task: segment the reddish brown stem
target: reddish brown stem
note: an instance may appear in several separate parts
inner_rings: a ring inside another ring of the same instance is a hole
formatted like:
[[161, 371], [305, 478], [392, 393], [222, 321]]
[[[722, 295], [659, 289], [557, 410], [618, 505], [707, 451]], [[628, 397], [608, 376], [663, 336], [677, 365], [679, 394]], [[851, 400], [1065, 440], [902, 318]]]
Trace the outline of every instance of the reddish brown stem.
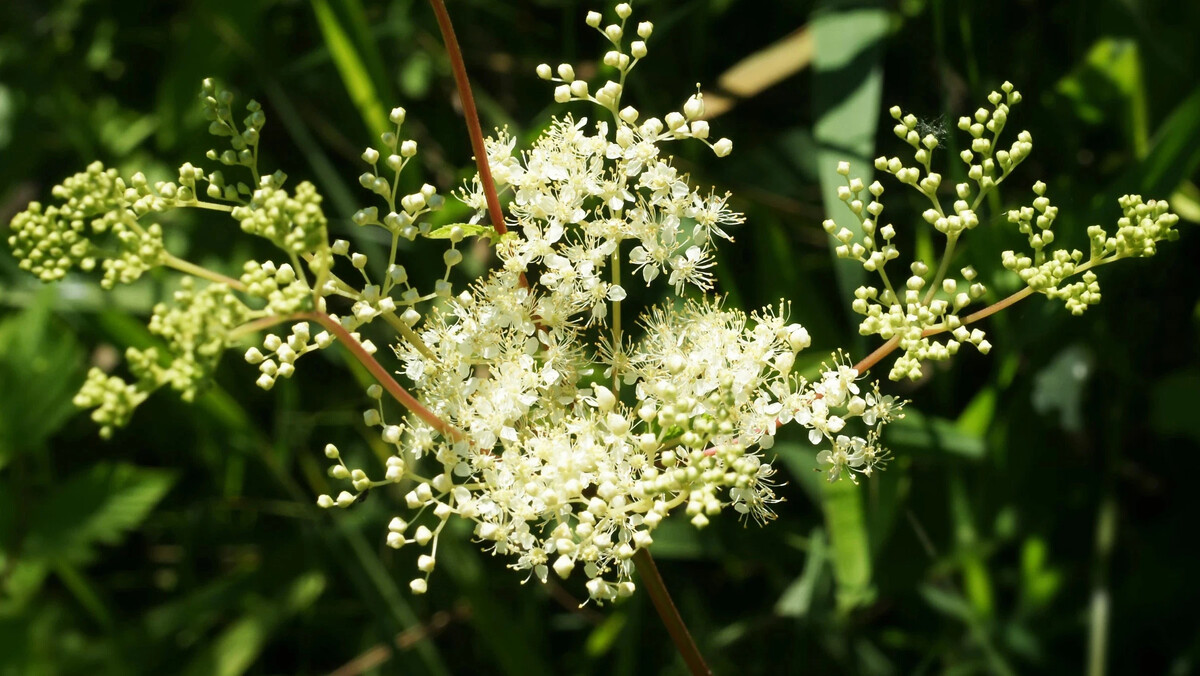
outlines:
[[283, 319], [297, 321], [310, 320], [319, 324], [335, 336], [368, 371], [387, 392], [398, 402], [435, 430], [447, 437], [456, 440], [460, 440], [465, 437], [462, 432], [440, 418], [422, 404], [394, 379], [390, 373], [338, 322], [328, 315], [320, 312], [303, 312]]
[[[962, 319], [962, 325], [972, 324], [1007, 308], [1033, 294], [1033, 288], [1027, 287]], [[899, 337], [893, 337], [852, 367], [860, 374], [864, 373], [897, 348], [899, 344]], [[924, 330], [922, 337], [940, 334], [947, 331], [945, 327]]]
[[653, 559], [648, 550], [643, 548], [634, 553], [633, 559], [642, 582], [679, 653], [693, 676], [711, 676], [712, 672], [701, 655], [669, 593]]
[[496, 232], [503, 234], [507, 232], [493, 178], [490, 171], [483, 135], [461, 50], [448, 13], [443, 0], [430, 0], [440, 29], [451, 64], [457, 89], [459, 94], [491, 222]]
[[889, 354], [899, 345], [899, 337], [893, 337], [867, 356], [853, 366], [854, 370], [860, 374], [864, 373]]

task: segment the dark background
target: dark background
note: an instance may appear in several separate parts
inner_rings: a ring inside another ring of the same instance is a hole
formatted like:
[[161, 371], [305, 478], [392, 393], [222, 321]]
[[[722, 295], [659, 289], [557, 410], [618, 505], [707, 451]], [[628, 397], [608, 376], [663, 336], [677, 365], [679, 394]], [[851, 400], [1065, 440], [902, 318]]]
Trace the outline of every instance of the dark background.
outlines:
[[[649, 57], [637, 70], [628, 94], [646, 114], [677, 110], [699, 81], [711, 93], [730, 66], [803, 28], [816, 38], [816, 51], [794, 75], [772, 78], [802, 57], [767, 60], [756, 69], [777, 82], [711, 122], [715, 135], [734, 139], [734, 155], [719, 162], [699, 144], [679, 145], [677, 165], [733, 194], [749, 220], [723, 252], [719, 289], [747, 309], [787, 298], [814, 336], [813, 355], [844, 347], [857, 359], [878, 344], [859, 336], [821, 225], [835, 159], [904, 153], [885, 112], [893, 103], [951, 131], [936, 160], [950, 183], [962, 174], [954, 123], [1008, 78], [1024, 93], [1007, 131], [1031, 130], [1035, 153], [1005, 185], [961, 253], [1000, 298], [1016, 287], [999, 266], [999, 250], [1024, 245], [1002, 210], [1026, 202], [1034, 180], [1048, 182], [1060, 242], [1083, 248], [1088, 224], [1114, 224], [1123, 192], [1170, 199], [1183, 216], [1180, 239], [1149, 260], [1125, 261], [1102, 270], [1103, 304], [1077, 319], [1047, 298], [1034, 297], [984, 323], [995, 348], [987, 358], [968, 351], [914, 383], [884, 383], [885, 390], [912, 400], [909, 417], [886, 438], [897, 456], [886, 473], [861, 484], [824, 485], [812, 471], [813, 449], [792, 430], [777, 445], [786, 498], [777, 521], [762, 529], [724, 516], [700, 533], [683, 522], [665, 524], [652, 551], [699, 644], [717, 673], [907, 674], [1048, 673], [1190, 674], [1200, 660], [1197, 518], [1200, 375], [1196, 360], [1200, 192], [1200, 3], [1169, 1], [978, 2], [907, 0], [882, 4], [751, 0], [650, 0], [635, 4], [635, 18], [655, 21]], [[330, 440], [367, 463], [373, 447], [359, 414], [367, 399], [333, 349], [267, 394], [252, 386], [255, 370], [230, 354], [213, 388], [190, 407], [164, 392], [140, 408], [131, 426], [104, 443], [69, 401], [90, 363], [118, 370], [123, 346], [151, 343], [141, 322], [177, 279], [162, 273], [108, 294], [82, 275], [48, 288], [18, 270], [7, 250], [0, 254], [0, 674], [113, 673], [277, 674], [328, 673], [634, 674], [683, 672], [664, 630], [643, 594], [615, 607], [576, 606], [582, 587], [530, 584], [459, 536], [445, 539], [428, 596], [408, 594], [414, 554], [383, 547], [384, 526], [402, 502], [383, 489], [349, 512], [321, 513], [313, 498], [332, 489], [319, 450]], [[201, 78], [211, 76], [268, 111], [262, 164], [319, 185], [336, 235], [355, 235], [347, 216], [371, 201], [357, 185], [358, 156], [393, 105], [404, 104], [423, 164], [405, 179], [449, 191], [469, 175], [470, 153], [435, 21], [425, 2], [363, 0], [154, 3], [8, 0], [0, 9], [0, 221], [93, 160], [163, 179], [211, 146], [197, 97]], [[583, 22], [583, 2], [460, 0], [450, 3], [486, 128], [505, 125], [526, 141], [560, 108], [532, 72], [537, 63], [567, 61], [594, 74], [601, 41]], [[228, 272], [261, 249], [218, 215], [185, 213], [167, 219], [171, 252]], [[889, 214], [908, 253], [939, 244], [922, 231], [917, 197], [886, 177]]]

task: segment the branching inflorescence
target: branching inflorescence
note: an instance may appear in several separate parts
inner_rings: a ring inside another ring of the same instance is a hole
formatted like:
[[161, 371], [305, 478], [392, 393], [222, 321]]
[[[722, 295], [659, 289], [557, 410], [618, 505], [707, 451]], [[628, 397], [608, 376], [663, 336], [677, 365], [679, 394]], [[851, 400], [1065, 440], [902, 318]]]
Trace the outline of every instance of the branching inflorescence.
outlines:
[[[967, 180], [953, 186], [951, 208], [945, 208], [941, 174], [932, 170], [932, 156], [942, 141], [934, 133], [921, 134], [919, 119], [893, 106], [894, 134], [913, 148], [915, 165], [907, 165], [898, 157], [878, 157], [874, 166], [914, 189], [931, 205], [922, 212], [923, 220], [945, 237], [945, 248], [939, 265], [913, 260], [907, 277], [890, 278], [885, 266], [900, 255], [893, 242], [897, 228], [882, 222], [884, 185], [876, 181], [865, 188], [861, 179], [850, 177], [850, 164], [840, 162], [837, 172], [847, 178], [847, 185], [839, 188], [839, 197], [858, 218], [862, 231], [861, 237], [827, 219], [822, 225], [839, 242], [835, 254], [860, 262], [865, 270], [878, 274], [881, 286], [862, 286], [856, 290], [852, 308], [863, 317], [859, 329], [862, 335], [878, 335], [903, 351], [889, 372], [892, 379], [919, 378], [924, 361], [948, 359], [966, 342], [985, 354], [992, 348], [982, 329], [967, 326], [1035, 292], [1063, 301], [1076, 316], [1101, 300], [1094, 268], [1119, 259], [1153, 255], [1158, 242], [1177, 238], [1174, 227], [1178, 220], [1164, 200], [1144, 203], [1139, 195], [1127, 195], [1119, 201], [1124, 214], [1113, 237], [1099, 225], [1089, 227], [1090, 254], [1085, 262], [1082, 251], [1051, 247], [1056, 235], [1051, 229], [1058, 211], [1044, 195], [1047, 186], [1039, 181], [1032, 187], [1036, 196], [1031, 205], [1007, 212], [1007, 220], [1028, 237], [1032, 255], [1003, 251], [1002, 266], [1016, 273], [1027, 288], [992, 306], [967, 314], [988, 292], [970, 265], [954, 273], [950, 268], [961, 236], [982, 223], [977, 211], [985, 200], [1032, 152], [1032, 135], [1022, 130], [1007, 150], [999, 142], [1012, 107], [1021, 102], [1021, 95], [1008, 81], [987, 97], [992, 109], [982, 108], [958, 120], [958, 128], [969, 135], [969, 147], [958, 156], [965, 165]], [[949, 333], [943, 341], [932, 337]], [[1079, 281], [1065, 283], [1078, 275]]]
[[[811, 381], [794, 371], [796, 355], [811, 345], [806, 329], [788, 320], [788, 303], [746, 314], [713, 298], [715, 249], [743, 220], [725, 194], [697, 188], [666, 151], [672, 141], [699, 141], [723, 158], [733, 150], [729, 139], [710, 140], [700, 93], [659, 119], [622, 102], [626, 79], [647, 52], [652, 24], [628, 25], [631, 7], [621, 2], [611, 25], [593, 11], [585, 20], [612, 45], [602, 60], [616, 74], [594, 91], [568, 64], [537, 67], [538, 77], [555, 83], [554, 100], [595, 104], [599, 120], [562, 115], [526, 150], [504, 129], [486, 141], [486, 162], [506, 205], [503, 236], [484, 224], [490, 197], [478, 175], [453, 194], [476, 212], [470, 222], [433, 227], [427, 216], [443, 203], [433, 185], [401, 196], [399, 177], [419, 149], [402, 135], [405, 109], [391, 111], [394, 128], [364, 152], [360, 184], [379, 201], [353, 214], [355, 225], [380, 229], [390, 243], [387, 261], [375, 266], [347, 240], [330, 241], [320, 196], [309, 182], [288, 190], [285, 175], [259, 173], [258, 139], [267, 117], [253, 100], [240, 128], [233, 119], [231, 94], [205, 80], [202, 94], [212, 133], [230, 144], [207, 158], [248, 175], [245, 183], [185, 163], [176, 181], [151, 184], [139, 173], [126, 180], [96, 163], [54, 189], [51, 207], [35, 203], [12, 221], [9, 241], [22, 266], [47, 282], [100, 266], [105, 287], [132, 282], [153, 267], [170, 267], [194, 277], [154, 312], [150, 327], [167, 347], [126, 352], [132, 383], [94, 368], [76, 399], [109, 436], [153, 390], [168, 385], [190, 399], [211, 373], [221, 353], [274, 326], [289, 326], [244, 350], [264, 390], [293, 374], [299, 357], [340, 342], [377, 377], [362, 421], [394, 450], [380, 476], [347, 465], [335, 445], [325, 447], [332, 477], [350, 482], [345, 491], [317, 499], [321, 507], [348, 506], [364, 491], [387, 483], [403, 486], [407, 511], [390, 522], [387, 544], [423, 548], [411, 589], [422, 593], [435, 566], [438, 537], [451, 516], [469, 519], [482, 546], [540, 579], [582, 571], [590, 597], [602, 603], [632, 593], [631, 558], [652, 543], [656, 526], [679, 509], [699, 528], [725, 509], [766, 522], [777, 497], [768, 450], [779, 427], [793, 421], [806, 429], [830, 480], [871, 474], [887, 460], [880, 429], [899, 414], [900, 402], [861, 381], [863, 373], [894, 347], [904, 351], [891, 370], [892, 378], [915, 377], [926, 360], [947, 358], [968, 341], [984, 353], [991, 346], [973, 323], [995, 310], [964, 314], [987, 293], [971, 268], [950, 273], [958, 238], [979, 225], [978, 206], [1031, 152], [1027, 131], [1005, 151], [998, 140], [1018, 95], [1008, 83], [960, 127], [972, 137], [962, 156], [969, 180], [954, 187], [951, 208], [930, 160], [939, 138], [919, 135], [917, 119], [894, 108], [897, 135], [915, 149], [915, 167], [884, 157], [875, 164], [930, 200], [923, 218], [947, 239], [940, 265], [913, 262], [906, 277], [889, 278], [886, 265], [898, 257], [895, 226], [881, 223], [883, 185], [850, 178], [846, 162], [837, 169], [848, 181], [839, 195], [861, 222], [861, 235], [824, 224], [839, 243], [836, 252], [879, 274], [881, 286], [860, 287], [852, 307], [864, 317], [859, 330], [888, 342], [854, 366], [839, 353]], [[1055, 214], [1038, 182], [1033, 205], [1008, 213], [1032, 246], [1032, 255], [1004, 252], [1004, 263], [1034, 291], [1062, 300], [1077, 314], [1100, 299], [1093, 268], [1120, 258], [1149, 255], [1177, 221], [1165, 204], [1127, 196], [1115, 236], [1093, 226], [1090, 254], [1051, 248]], [[165, 250], [156, 215], [176, 207], [225, 211], [245, 232], [267, 239], [282, 251], [275, 260], [247, 261], [236, 280], [174, 257]], [[444, 274], [433, 280], [414, 280], [400, 261], [404, 243], [421, 238], [445, 241]], [[498, 265], [456, 292], [451, 272], [463, 259], [461, 244], [476, 235], [493, 243]], [[641, 312], [635, 341], [621, 324], [629, 281], [662, 288], [668, 299]], [[376, 347], [358, 332], [378, 319], [393, 330], [401, 384], [375, 358]], [[385, 392], [409, 410], [396, 420], [382, 403]]]

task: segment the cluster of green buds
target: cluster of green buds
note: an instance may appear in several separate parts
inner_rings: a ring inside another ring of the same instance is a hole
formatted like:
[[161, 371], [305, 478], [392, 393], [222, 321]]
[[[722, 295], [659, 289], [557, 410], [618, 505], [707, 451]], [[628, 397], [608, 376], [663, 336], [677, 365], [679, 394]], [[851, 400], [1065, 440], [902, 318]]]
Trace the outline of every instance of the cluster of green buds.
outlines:
[[625, 45], [627, 22], [633, 11], [629, 3], [620, 3], [614, 8], [619, 22], [603, 25], [603, 17], [599, 12], [591, 11], [586, 16], [586, 24], [597, 31], [613, 47], [604, 54], [603, 64], [616, 69], [617, 80], [607, 80], [594, 94], [585, 80], [577, 79], [573, 65], [563, 63], [553, 69], [547, 64], [538, 65], [536, 73], [542, 80], [561, 83], [554, 90], [555, 102], [588, 101], [608, 110], [628, 127], [622, 127], [629, 138], [616, 140], [625, 148], [633, 142], [633, 128], [643, 138], [697, 139], [710, 146], [719, 157], [726, 157], [732, 150], [732, 142], [727, 138], [709, 141], [709, 124], [704, 118], [704, 98], [699, 92], [688, 99], [680, 110], [667, 113], [662, 119], [651, 117], [639, 123], [640, 111], [630, 105], [622, 107], [621, 103], [627, 77], [641, 59], [648, 55], [647, 43], [653, 32], [653, 23], [648, 21], [639, 22], [636, 28], [636, 39]]
[[61, 280], [72, 268], [90, 272], [99, 264], [103, 271], [101, 285], [107, 289], [134, 282], [146, 271], [165, 262], [161, 225], [142, 225], [138, 220], [147, 214], [164, 210], [167, 202], [151, 192], [144, 176], [136, 174], [127, 182], [119, 177], [116, 169], [107, 169], [99, 162], [93, 162], [86, 170], [66, 179], [50, 191], [56, 202], [47, 206], [35, 201], [12, 219], [8, 242], [21, 267], [47, 282]]
[[[953, 259], [960, 237], [982, 223], [977, 212], [985, 197], [1005, 181], [1033, 150], [1031, 133], [1022, 130], [1006, 150], [1000, 141], [1013, 107], [1021, 101], [1021, 94], [1008, 81], [987, 97], [991, 108], [984, 107], [958, 120], [957, 127], [969, 136], [969, 146], [958, 155], [966, 168], [967, 180], [955, 185], [952, 191], [942, 191], [942, 175], [932, 169], [933, 152], [942, 144], [937, 134], [922, 133], [919, 118], [893, 106], [894, 134], [912, 148], [915, 164], [907, 164], [900, 157], [878, 157], [874, 167], [913, 188], [931, 205], [922, 212], [923, 220], [946, 239], [940, 262], [911, 261], [907, 278], [892, 280], [885, 266], [901, 256], [895, 244], [896, 226], [882, 221], [884, 187], [878, 180], [866, 187], [861, 179], [852, 177], [849, 162], [840, 163], [836, 171], [847, 179], [837, 194], [861, 225], [858, 233], [826, 219], [824, 229], [837, 240], [836, 255], [859, 262], [866, 271], [877, 274], [881, 284], [856, 288], [852, 309], [863, 317], [859, 333], [893, 341], [902, 352], [890, 371], [891, 379], [918, 378], [923, 372], [923, 362], [949, 359], [966, 343], [987, 354], [991, 345], [982, 329], [967, 326], [992, 313], [987, 309], [970, 314], [972, 307], [987, 296], [988, 290], [970, 265], [952, 274]], [[1045, 196], [1046, 185], [1039, 181], [1032, 187], [1036, 197], [1031, 205], [1007, 212], [1007, 218], [1029, 239], [1032, 255], [1003, 251], [1001, 264], [1018, 275], [1027, 288], [1010, 297], [1013, 301], [1035, 292], [1063, 301], [1074, 315], [1100, 300], [1099, 284], [1092, 269], [1123, 257], [1152, 255], [1157, 242], [1174, 239], [1177, 218], [1161, 200], [1144, 204], [1139, 196], [1125, 196], [1119, 201], [1126, 215], [1119, 221], [1116, 236], [1111, 236], [1099, 225], [1088, 229], [1092, 255], [1086, 262], [1082, 251], [1050, 247], [1056, 238], [1051, 228], [1059, 212]], [[953, 199], [948, 209], [943, 200]]]
[[226, 284], [211, 284], [198, 289], [192, 278], [185, 278], [173, 294], [172, 303], [160, 303], [155, 306], [149, 324], [150, 332], [163, 340], [165, 347], [127, 348], [125, 356], [134, 380], [130, 383], [97, 367], [91, 369], [83, 386], [73, 400], [78, 407], [94, 409], [91, 417], [100, 427], [100, 435], [108, 439], [116, 428], [126, 425], [137, 406], [156, 390], [169, 385], [188, 403], [206, 386], [221, 356], [231, 345], [231, 333], [255, 314]]

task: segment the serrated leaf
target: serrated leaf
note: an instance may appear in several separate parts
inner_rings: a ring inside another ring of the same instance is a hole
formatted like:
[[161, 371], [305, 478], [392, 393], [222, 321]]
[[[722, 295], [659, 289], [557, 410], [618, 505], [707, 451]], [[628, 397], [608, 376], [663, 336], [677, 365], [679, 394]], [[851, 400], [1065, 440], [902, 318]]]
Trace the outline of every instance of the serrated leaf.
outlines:
[[0, 469], [15, 455], [37, 448], [77, 411], [71, 400], [81, 380], [79, 372], [84, 352], [71, 333], [52, 326], [50, 311], [54, 297], [53, 289], [49, 289], [39, 295], [35, 303], [19, 314], [0, 321], [0, 412]]
[[32, 516], [22, 550], [22, 557], [53, 561], [86, 562], [94, 552], [96, 544], [117, 544], [126, 533], [139, 526], [174, 483], [174, 475], [170, 472], [117, 463], [100, 463], [67, 479], [51, 494], [31, 509]]

